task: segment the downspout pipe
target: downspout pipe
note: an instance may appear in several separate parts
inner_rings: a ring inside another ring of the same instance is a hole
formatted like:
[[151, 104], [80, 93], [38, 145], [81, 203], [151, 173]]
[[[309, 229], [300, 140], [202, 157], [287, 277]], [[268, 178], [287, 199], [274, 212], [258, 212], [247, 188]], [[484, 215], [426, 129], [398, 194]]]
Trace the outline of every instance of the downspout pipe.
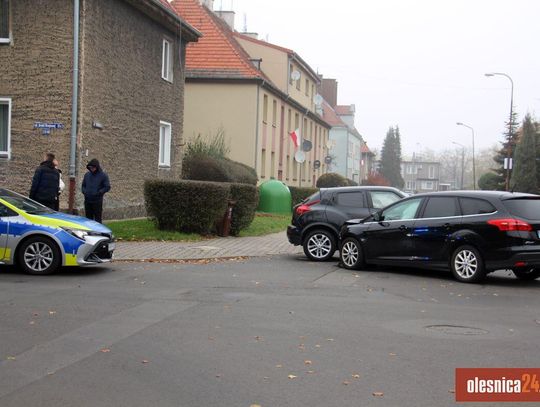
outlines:
[[79, 84], [79, 43], [80, 15], [80, 0], [73, 0], [73, 6], [74, 10], [73, 19], [73, 81], [72, 102], [71, 125], [70, 146], [69, 169], [69, 188], [68, 205], [70, 214], [74, 212], [76, 181], [76, 164], [77, 142], [78, 112], [78, 102], [79, 96], [78, 92]]

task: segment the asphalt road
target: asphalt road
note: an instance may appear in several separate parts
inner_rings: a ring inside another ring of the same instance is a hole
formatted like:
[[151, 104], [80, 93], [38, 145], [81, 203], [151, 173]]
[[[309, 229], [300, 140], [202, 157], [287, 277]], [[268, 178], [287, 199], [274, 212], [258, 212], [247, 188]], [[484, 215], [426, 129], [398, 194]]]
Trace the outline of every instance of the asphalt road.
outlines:
[[314, 264], [297, 255], [206, 264], [116, 263], [108, 267], [67, 270], [58, 275], [43, 277], [26, 276], [12, 269], [0, 268], [0, 407], [55, 406], [203, 407], [348, 406], [455, 406], [453, 389], [455, 367], [540, 367], [540, 282], [522, 283], [502, 272], [488, 278], [485, 285], [467, 285], [454, 282], [449, 274], [409, 270], [378, 270], [354, 273], [336, 267], [335, 263]]

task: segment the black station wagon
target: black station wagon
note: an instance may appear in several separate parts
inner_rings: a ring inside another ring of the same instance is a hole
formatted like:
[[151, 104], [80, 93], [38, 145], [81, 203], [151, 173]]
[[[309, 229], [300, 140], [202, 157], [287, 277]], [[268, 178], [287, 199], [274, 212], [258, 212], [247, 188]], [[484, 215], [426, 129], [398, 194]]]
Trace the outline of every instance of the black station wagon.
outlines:
[[347, 223], [342, 229], [340, 235], [340, 262], [347, 269], [361, 269], [367, 264], [450, 269], [457, 280], [464, 282], [479, 282], [490, 272], [500, 269], [511, 269], [518, 279], [531, 280], [540, 277], [540, 196], [520, 193], [488, 191], [462, 191], [421, 194], [410, 197], [387, 207], [360, 221]]

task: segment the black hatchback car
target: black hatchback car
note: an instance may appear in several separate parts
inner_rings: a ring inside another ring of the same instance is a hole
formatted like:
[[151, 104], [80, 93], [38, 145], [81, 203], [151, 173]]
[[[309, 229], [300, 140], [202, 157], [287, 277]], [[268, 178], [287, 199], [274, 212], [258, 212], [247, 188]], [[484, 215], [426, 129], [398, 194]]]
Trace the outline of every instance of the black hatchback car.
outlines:
[[293, 209], [292, 225], [288, 227], [287, 234], [289, 242], [295, 245], [302, 245], [305, 253], [308, 258], [315, 261], [323, 261], [332, 257], [338, 247], [337, 243], [340, 229], [348, 219], [362, 219], [382, 208], [405, 197], [404, 193], [397, 189], [389, 187], [363, 186], [347, 187], [325, 188], [321, 189]]
[[439, 269], [450, 269], [457, 280], [464, 282], [479, 282], [490, 272], [500, 269], [511, 269], [519, 279], [532, 280], [540, 277], [540, 195], [490, 191], [462, 191], [420, 194], [398, 202], [358, 222], [348, 222], [342, 229], [340, 235], [340, 259], [343, 266], [349, 269], [360, 269], [367, 264], [423, 267]]

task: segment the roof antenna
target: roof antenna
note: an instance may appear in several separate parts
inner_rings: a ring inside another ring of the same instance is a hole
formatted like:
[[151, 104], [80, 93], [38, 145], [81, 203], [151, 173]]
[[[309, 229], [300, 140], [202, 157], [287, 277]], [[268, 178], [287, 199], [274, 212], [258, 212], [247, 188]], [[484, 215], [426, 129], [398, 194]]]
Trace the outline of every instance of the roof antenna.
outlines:
[[247, 15], [248, 14], [244, 13], [244, 23], [243, 32], [246, 33], [248, 32], [247, 25]]

